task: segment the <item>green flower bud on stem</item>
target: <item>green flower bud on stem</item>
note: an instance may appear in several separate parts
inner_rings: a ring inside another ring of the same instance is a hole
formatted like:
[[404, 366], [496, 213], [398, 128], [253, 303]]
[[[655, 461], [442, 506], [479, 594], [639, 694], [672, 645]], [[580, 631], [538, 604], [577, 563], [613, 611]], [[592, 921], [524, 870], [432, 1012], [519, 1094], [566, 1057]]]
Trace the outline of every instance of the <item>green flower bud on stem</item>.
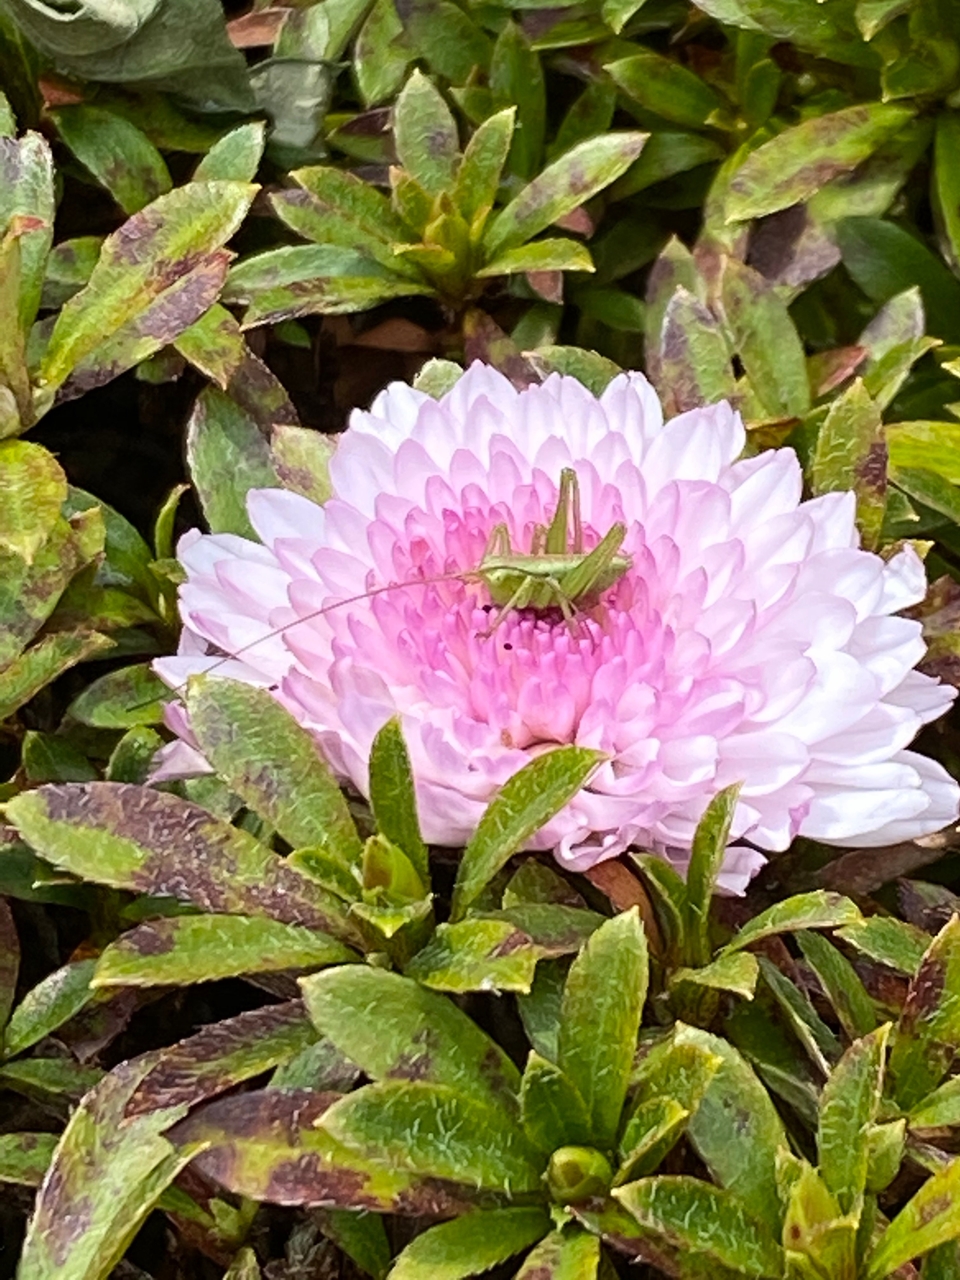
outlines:
[[546, 1175], [548, 1185], [552, 1198], [559, 1204], [577, 1203], [592, 1197], [607, 1194], [612, 1183], [613, 1171], [608, 1159], [600, 1152], [592, 1148], [576, 1146], [567, 1146], [558, 1149], [551, 1156]]

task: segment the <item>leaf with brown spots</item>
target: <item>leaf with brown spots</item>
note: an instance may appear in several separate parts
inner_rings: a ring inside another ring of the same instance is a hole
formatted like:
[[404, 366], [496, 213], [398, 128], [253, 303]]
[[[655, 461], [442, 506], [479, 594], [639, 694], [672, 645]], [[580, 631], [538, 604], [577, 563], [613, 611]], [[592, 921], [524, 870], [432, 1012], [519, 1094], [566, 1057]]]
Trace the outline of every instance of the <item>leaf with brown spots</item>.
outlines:
[[169, 794], [128, 784], [90, 783], [45, 786], [18, 796], [8, 804], [7, 816], [36, 851], [56, 866], [94, 882], [188, 902], [206, 912], [262, 916], [327, 932], [349, 944], [357, 940], [353, 925], [344, 918], [337, 900], [287, 866], [284, 860], [249, 834], [218, 819], [199, 806]]
[[899, 1105], [905, 1109], [912, 1108], [938, 1085], [960, 1056], [960, 917], [954, 915], [930, 945], [910, 986], [905, 1005], [896, 1029], [890, 1064], [894, 1095]]
[[46, 264], [52, 241], [55, 206], [53, 159], [48, 143], [39, 133], [29, 132], [19, 140], [12, 137], [0, 137], [0, 233], [17, 217], [31, 220], [18, 237], [19, 259], [19, 325], [25, 336], [35, 318], [40, 300]]
[[145, 922], [109, 945], [100, 957], [92, 983], [93, 987], [185, 985], [247, 974], [312, 969], [326, 965], [359, 960], [358, 954], [321, 932], [263, 917], [206, 914], [180, 916]]
[[685, 288], [679, 285], [666, 307], [658, 340], [658, 386], [662, 388], [665, 412], [671, 416], [724, 399], [732, 399], [736, 394], [736, 385], [728, 342], [718, 322], [707, 307]]
[[453, 1189], [423, 1183], [409, 1173], [378, 1161], [365, 1159], [336, 1141], [318, 1122], [339, 1095], [324, 1092], [267, 1090], [224, 1099], [202, 1108], [174, 1128], [168, 1136], [177, 1145], [201, 1144], [208, 1149], [194, 1162], [198, 1170], [235, 1193], [270, 1203], [364, 1209], [379, 1212], [455, 1214], [470, 1204]]
[[108, 637], [92, 631], [54, 632], [27, 650], [0, 674], [0, 721], [7, 718], [66, 670], [80, 662], [88, 660], [113, 648], [115, 643]]
[[960, 1159], [956, 1159], [927, 1181], [888, 1226], [866, 1258], [864, 1268], [864, 1280], [881, 1280], [914, 1259], [947, 1242], [960, 1237]]
[[39, 1192], [20, 1260], [20, 1280], [101, 1280], [111, 1272], [164, 1189], [193, 1156], [196, 1145], [177, 1149], [160, 1134], [183, 1115], [185, 1107], [166, 1108], [128, 1121], [123, 1117], [126, 1104], [156, 1059], [152, 1054], [121, 1065], [102, 1080], [83, 1100], [65, 1129]]
[[515, 1280], [594, 1280], [600, 1261], [600, 1241], [597, 1236], [582, 1229], [568, 1227], [551, 1233], [531, 1252], [516, 1275]]
[[129, 1100], [124, 1113], [128, 1117], [183, 1104], [191, 1106], [287, 1062], [317, 1043], [317, 1034], [301, 1001], [294, 1000], [245, 1012], [227, 1020], [206, 1026], [195, 1034], [160, 1052], [151, 1068]]
[[884, 440], [880, 407], [872, 399], [862, 380], [858, 379], [832, 403], [818, 434], [810, 474], [814, 495], [835, 491], [853, 490], [857, 498], [857, 521], [865, 548], [874, 550], [878, 544], [886, 506], [887, 476], [887, 446]]
[[[229, 182], [192, 183], [163, 195], [131, 218], [105, 240], [100, 257], [87, 285], [64, 305], [47, 346], [40, 372], [41, 383], [55, 390], [85, 361], [91, 369], [104, 367], [97, 350], [108, 351], [123, 331], [134, 334], [141, 317], [149, 316], [143, 323], [143, 338], [156, 333], [156, 350], [194, 322], [210, 302], [196, 310], [197, 301], [222, 260], [221, 250], [240, 225], [258, 188], [248, 184]], [[171, 306], [165, 304], [169, 293]]]
[[39, 1186], [48, 1167], [58, 1140], [57, 1134], [47, 1133], [19, 1132], [0, 1135], [0, 1183], [9, 1183], [27, 1186]]
[[81, 1011], [93, 998], [90, 983], [96, 961], [87, 959], [72, 962], [56, 970], [27, 992], [10, 1019], [3, 1036], [3, 1057], [10, 1057], [23, 1052], [57, 1029]]

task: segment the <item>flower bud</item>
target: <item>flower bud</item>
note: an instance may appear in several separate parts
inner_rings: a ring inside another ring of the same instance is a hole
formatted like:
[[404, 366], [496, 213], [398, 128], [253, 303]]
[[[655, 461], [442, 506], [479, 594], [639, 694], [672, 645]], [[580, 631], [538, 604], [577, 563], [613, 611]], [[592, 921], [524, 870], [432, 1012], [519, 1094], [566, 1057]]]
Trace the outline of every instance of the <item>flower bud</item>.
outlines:
[[594, 1196], [603, 1195], [609, 1190], [613, 1177], [613, 1171], [609, 1162], [602, 1153], [592, 1148], [576, 1146], [566, 1146], [554, 1151], [549, 1163], [546, 1178], [552, 1198], [560, 1204], [577, 1203]]

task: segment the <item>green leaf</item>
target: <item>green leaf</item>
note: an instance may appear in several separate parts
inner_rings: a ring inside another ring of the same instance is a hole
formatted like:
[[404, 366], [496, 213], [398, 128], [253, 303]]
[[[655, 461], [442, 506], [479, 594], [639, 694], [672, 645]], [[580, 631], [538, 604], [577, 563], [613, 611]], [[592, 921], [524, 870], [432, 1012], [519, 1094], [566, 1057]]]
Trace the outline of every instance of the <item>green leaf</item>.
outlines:
[[80, 1066], [71, 1058], [28, 1057], [6, 1062], [0, 1068], [0, 1079], [6, 1087], [48, 1105], [57, 1099], [75, 1101], [100, 1082], [104, 1074], [100, 1069]]
[[594, 352], [571, 346], [547, 345], [539, 346], [533, 351], [525, 353], [543, 379], [552, 372], [558, 372], [565, 376], [575, 377], [595, 395], [599, 396], [610, 382], [622, 371], [614, 362]]
[[421, 391], [435, 399], [439, 399], [453, 388], [463, 374], [463, 368], [454, 361], [438, 358], [430, 358], [421, 368], [411, 384], [415, 390]]
[[710, 945], [708, 929], [708, 917], [717, 879], [725, 857], [740, 790], [740, 783], [720, 791], [708, 804], [694, 834], [686, 883], [686, 901], [688, 924], [686, 933], [691, 961], [694, 965], [705, 965], [710, 959]]
[[246, 494], [252, 488], [276, 488], [279, 482], [270, 455], [269, 444], [250, 415], [228, 396], [214, 387], [206, 387], [196, 402], [187, 427], [187, 459], [190, 473], [208, 523], [214, 533], [234, 533], [251, 538], [255, 536], [246, 511]]
[[292, 175], [304, 189], [282, 190], [271, 195], [271, 203], [281, 220], [302, 236], [320, 245], [331, 245], [358, 251], [390, 272], [418, 278], [417, 270], [409, 268], [394, 250], [394, 245], [408, 238], [408, 230], [394, 212], [386, 196], [351, 173], [321, 166], [298, 170]]
[[97, 963], [93, 987], [125, 987], [178, 986], [256, 973], [312, 968], [359, 959], [356, 953], [322, 933], [268, 919], [235, 915], [200, 915], [169, 918], [145, 922], [106, 947]]
[[83, 1009], [94, 997], [90, 984], [96, 965], [95, 960], [83, 960], [70, 963], [51, 973], [27, 993], [11, 1017], [3, 1034], [2, 1044], [4, 1057], [12, 1057], [26, 1050], [60, 1027]]
[[546, 91], [543, 71], [539, 55], [533, 49], [522, 27], [512, 21], [507, 21], [502, 28], [493, 50], [489, 74], [489, 82], [495, 106], [499, 108], [516, 107], [515, 127], [512, 131], [507, 166], [510, 172], [525, 180], [531, 179], [541, 166], [546, 122]]
[[623, 1157], [613, 1185], [621, 1185], [638, 1177], [653, 1173], [666, 1155], [676, 1144], [685, 1129], [690, 1113], [670, 1096], [647, 1100], [634, 1109], [622, 1135], [620, 1146]]
[[678, 1046], [694, 1045], [721, 1061], [688, 1127], [689, 1140], [716, 1180], [750, 1206], [751, 1212], [769, 1231], [780, 1232], [781, 1210], [775, 1179], [777, 1153], [787, 1142], [785, 1130], [768, 1094], [752, 1069], [732, 1045], [720, 1037], [692, 1027], [679, 1026], [674, 1035]]
[[114, 642], [107, 637], [94, 632], [58, 632], [46, 636], [0, 673], [0, 722], [9, 717], [65, 671], [79, 663], [100, 656], [114, 648]]
[[728, 342], [717, 320], [706, 306], [684, 287], [678, 286], [666, 306], [657, 338], [656, 377], [666, 411], [674, 415], [736, 395], [736, 384]]
[[381, 1216], [370, 1212], [355, 1212], [343, 1209], [328, 1209], [318, 1213], [318, 1219], [325, 1236], [334, 1242], [343, 1253], [363, 1272], [378, 1280], [385, 1280], [390, 1267], [391, 1248]]
[[399, 717], [394, 717], [385, 723], [374, 738], [369, 761], [369, 779], [370, 801], [379, 831], [406, 854], [425, 885], [430, 885], [430, 870], [428, 852], [421, 836], [412, 771]]
[[467, 1184], [478, 1189], [515, 1195], [541, 1190], [542, 1159], [528, 1143], [513, 1118], [500, 1107], [481, 1102], [474, 1093], [463, 1093], [449, 1085], [417, 1080], [394, 1079], [365, 1087], [339, 1100], [323, 1115], [322, 1126], [333, 1138], [367, 1158], [419, 1175]]
[[716, 961], [697, 968], [679, 968], [671, 974], [669, 986], [673, 989], [687, 983], [723, 991], [729, 991], [749, 999], [753, 998], [759, 971], [756, 957], [749, 953], [739, 952], [728, 955], [722, 955]]
[[878, 1021], [873, 1002], [852, 964], [828, 939], [817, 933], [798, 930], [796, 938], [807, 963], [813, 971], [836, 1013], [841, 1025], [848, 1036], [853, 1039], [865, 1036], [876, 1029]]
[[484, 812], [474, 835], [463, 854], [455, 883], [451, 919], [456, 922], [496, 874], [544, 824], [564, 807], [586, 783], [604, 757], [600, 752], [570, 745], [548, 751], [537, 757], [510, 778]]
[[912, 1108], [938, 1085], [955, 1061], [960, 1048], [960, 917], [954, 915], [930, 945], [910, 986], [895, 1034], [890, 1060], [890, 1071], [895, 1099], [905, 1109]]
[[545, 1235], [550, 1230], [550, 1219], [543, 1208], [507, 1208], [470, 1214], [430, 1228], [416, 1237], [397, 1257], [391, 1270], [389, 1280], [461, 1280], [488, 1270], [527, 1248]]
[[182, 1115], [186, 1107], [165, 1108], [124, 1121], [125, 1106], [152, 1065], [149, 1055], [118, 1067], [87, 1095], [73, 1114], [56, 1149], [50, 1171], [39, 1192], [20, 1259], [19, 1275], [25, 1280], [100, 1280], [112, 1271], [161, 1194], [195, 1153], [195, 1148], [178, 1151], [160, 1134]]
[[58, 131], [66, 144], [80, 162], [113, 197], [124, 212], [130, 216], [171, 189], [170, 174], [160, 153], [140, 129], [123, 117], [96, 105], [79, 103], [58, 108], [52, 112]]
[[[6, 817], [37, 852], [57, 867], [100, 884], [187, 901], [205, 912], [263, 916], [328, 932], [348, 942], [355, 941], [353, 931], [340, 912], [340, 903], [290, 869], [282, 859], [245, 831], [230, 826], [194, 804], [170, 794], [126, 784], [90, 783], [46, 786], [19, 795], [7, 804]], [[186, 844], [193, 851], [187, 861], [182, 854]]]
[[876, 915], [850, 924], [837, 930], [836, 936], [846, 942], [871, 959], [904, 974], [913, 975], [918, 969], [931, 940], [922, 930], [891, 917]]
[[17, 238], [19, 254], [19, 288], [18, 311], [21, 332], [26, 335], [37, 314], [48, 255], [52, 244], [55, 207], [53, 158], [47, 141], [38, 133], [30, 132], [18, 141], [12, 138], [0, 140], [0, 235], [18, 217], [31, 220]]
[[529, 1255], [513, 1280], [595, 1280], [600, 1262], [600, 1240], [584, 1230], [553, 1230]]
[[479, 278], [487, 278], [496, 276], [541, 271], [564, 271], [593, 272], [594, 266], [588, 249], [577, 242], [566, 238], [553, 238], [534, 242], [505, 251], [474, 274]]
[[36, 784], [47, 782], [78, 782], [95, 780], [99, 774], [86, 755], [66, 737], [61, 735], [30, 730], [23, 735], [21, 762], [24, 773], [30, 782]]
[[264, 148], [266, 127], [263, 122], [253, 121], [231, 130], [218, 140], [201, 159], [193, 175], [193, 181], [226, 180], [240, 182], [254, 182]]
[[510, 106], [491, 116], [480, 125], [466, 146], [457, 173], [452, 195], [454, 206], [469, 225], [480, 215], [485, 216], [493, 208], [514, 133], [517, 106]]
[[911, 1129], [939, 1128], [960, 1124], [960, 1077], [954, 1075], [942, 1085], [924, 1098], [910, 1111], [909, 1120]]
[[398, 1167], [386, 1168], [381, 1161], [367, 1160], [336, 1141], [319, 1123], [337, 1094], [307, 1090], [269, 1089], [219, 1100], [196, 1111], [169, 1133], [170, 1140], [181, 1147], [202, 1146], [207, 1149], [193, 1162], [196, 1169], [234, 1193], [254, 1200], [285, 1205], [315, 1205], [413, 1214], [463, 1211], [467, 1206], [453, 1195], [431, 1187], [419, 1189], [415, 1178]]
[[[199, 287], [202, 281], [219, 279], [228, 262], [223, 246], [239, 228], [257, 189], [241, 182], [192, 183], [164, 195], [132, 217], [104, 241], [99, 260], [86, 286], [63, 306], [43, 357], [40, 373], [41, 383], [52, 392], [72, 374], [75, 380], [99, 379], [107, 371], [112, 377], [171, 340], [196, 320], [213, 300]], [[193, 300], [202, 293], [200, 307]]]
[[960, 342], [960, 282], [923, 243], [901, 227], [877, 217], [844, 218], [836, 225], [835, 232], [845, 267], [859, 287], [876, 303], [883, 303], [914, 285], [919, 285], [931, 333], [950, 342]]
[[431, 989], [456, 993], [471, 991], [530, 991], [536, 964], [543, 952], [526, 933], [505, 921], [482, 919], [468, 919], [452, 925], [439, 925], [432, 939], [405, 968], [406, 975]]
[[639, 155], [648, 137], [642, 133], [613, 131], [600, 138], [590, 139], [574, 147], [548, 166], [501, 211], [490, 225], [484, 238], [484, 248], [487, 258], [524, 243], [553, 223], [586, 202], [620, 176]]
[[716, 123], [724, 111], [724, 102], [699, 75], [672, 59], [650, 50], [644, 51], [607, 64], [604, 68], [623, 92], [646, 109], [674, 123], [691, 128], [699, 128]]
[[226, 390], [250, 355], [238, 323], [227, 309], [215, 303], [206, 312], [175, 339], [173, 345], [176, 351], [222, 390]]
[[960, 115], [955, 111], [941, 111], [937, 116], [932, 183], [932, 194], [944, 255], [955, 271], [960, 267]]
[[859, 910], [850, 899], [839, 894], [818, 890], [787, 898], [762, 912], [742, 927], [736, 936], [723, 950], [721, 954], [730, 954], [766, 937], [781, 933], [804, 929], [830, 929], [854, 924], [862, 920]]
[[723, 269], [722, 284], [722, 311], [732, 346], [739, 355], [752, 391], [771, 418], [801, 416], [810, 409], [811, 399], [804, 347], [784, 301], [759, 273], [729, 257]]
[[585, 1104], [576, 1087], [560, 1068], [534, 1051], [530, 1051], [521, 1084], [521, 1116], [525, 1133], [534, 1146], [548, 1154], [563, 1146], [587, 1146], [591, 1138], [591, 1123]]
[[291, 846], [323, 846], [347, 862], [359, 862], [363, 849], [341, 791], [312, 736], [265, 690], [238, 681], [212, 677], [191, 680], [186, 699], [192, 729], [206, 758], [244, 803], [272, 825]]
[[919, 468], [934, 472], [951, 485], [960, 485], [960, 422], [912, 421], [892, 424], [885, 427], [883, 432], [888, 448], [891, 466], [898, 472], [910, 472]]
[[289, 424], [276, 424], [273, 429], [270, 443], [271, 461], [283, 487], [321, 505], [333, 495], [328, 470], [329, 462], [335, 447], [331, 437], [314, 430]]
[[49, 1133], [16, 1132], [0, 1135], [0, 1183], [11, 1183], [26, 1186], [40, 1186], [58, 1141], [57, 1135]]
[[62, 241], [52, 249], [46, 263], [41, 304], [46, 309], [57, 309], [87, 283], [99, 257], [103, 238], [96, 236], [86, 236]]
[[854, 1042], [834, 1068], [824, 1087], [821, 1098], [817, 1140], [820, 1174], [826, 1187], [835, 1197], [842, 1213], [859, 1212], [866, 1186], [869, 1161], [869, 1130], [877, 1118], [881, 1101], [889, 1024], [862, 1039]]
[[888, 1226], [865, 1260], [864, 1272], [865, 1280], [881, 1280], [920, 1255], [960, 1236], [960, 1159], [956, 1159], [926, 1182]]
[[124, 729], [140, 725], [160, 724], [163, 718], [163, 704], [170, 699], [170, 690], [152, 671], [148, 664], [137, 664], [118, 669], [94, 681], [69, 705], [68, 714], [72, 720], [91, 727], [106, 729]]
[[830, 1073], [830, 1063], [840, 1057], [841, 1047], [838, 1038], [818, 1014], [807, 994], [785, 976], [766, 956], [760, 955], [758, 961], [765, 983], [788, 1023], [816, 1066], [825, 1075]]
[[628, 1085], [648, 980], [648, 963], [646, 941], [636, 908], [606, 922], [591, 936], [570, 969], [564, 989], [559, 1025], [558, 1064], [582, 1097], [588, 1111], [594, 1144], [601, 1148], [613, 1146]]
[[887, 451], [883, 433], [880, 408], [871, 398], [862, 380], [858, 378], [833, 401], [819, 432], [810, 471], [810, 482], [815, 495], [833, 491], [855, 491], [857, 498], [857, 521], [865, 548], [874, 550], [878, 545], [886, 504], [886, 469]]
[[890, 479], [896, 487], [918, 502], [947, 517], [955, 523], [960, 522], [960, 488], [943, 479], [937, 472], [919, 467], [907, 467], [891, 466], [889, 470]]
[[429, 79], [416, 69], [395, 102], [393, 122], [395, 145], [400, 164], [433, 197], [451, 189], [460, 158], [456, 123], [442, 96]]
[[748, 155], [732, 179], [727, 199], [728, 221], [743, 221], [764, 216], [807, 200], [830, 180], [853, 170], [879, 147], [897, 134], [915, 115], [912, 107], [875, 102], [847, 107], [839, 111], [813, 117], [785, 130]]
[[781, 1249], [760, 1223], [752, 1218], [745, 1204], [735, 1196], [697, 1178], [685, 1176], [663, 1176], [643, 1179], [615, 1189], [612, 1194], [642, 1225], [655, 1231], [671, 1244], [752, 1277], [767, 1277], [778, 1280], [783, 1273], [783, 1259]]
[[49, 536], [67, 496], [66, 477], [53, 455], [39, 445], [17, 440], [0, 442], [0, 548], [13, 553], [30, 565]]
[[[314, 975], [300, 981], [307, 1007], [316, 1027], [373, 1080], [412, 1079], [447, 1086], [488, 1106], [494, 1105], [515, 1116], [520, 1074], [505, 1053], [465, 1014], [445, 997], [426, 990], [409, 978], [381, 970], [350, 966]], [[376, 1006], [378, 1016], [372, 1022], [367, 1013]]]
[[0, 1030], [6, 1021], [15, 999], [20, 963], [20, 948], [16, 924], [11, 909], [5, 899], [0, 899]]
[[375, 0], [357, 37], [354, 48], [354, 72], [362, 100], [367, 106], [393, 96], [399, 89], [413, 56], [393, 0]]

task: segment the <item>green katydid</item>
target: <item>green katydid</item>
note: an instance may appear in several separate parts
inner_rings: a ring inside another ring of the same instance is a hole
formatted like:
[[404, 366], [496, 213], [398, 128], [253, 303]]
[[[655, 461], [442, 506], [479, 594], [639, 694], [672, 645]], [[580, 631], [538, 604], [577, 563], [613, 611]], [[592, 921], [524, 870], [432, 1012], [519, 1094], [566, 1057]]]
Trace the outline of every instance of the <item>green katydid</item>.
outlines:
[[549, 525], [535, 525], [529, 554], [513, 551], [507, 524], [498, 524], [491, 532], [481, 561], [475, 569], [387, 584], [329, 604], [239, 647], [208, 668], [206, 673], [293, 628], [332, 611], [390, 591], [448, 581], [481, 581], [498, 611], [492, 625], [481, 634], [485, 637], [492, 635], [511, 611], [527, 609], [544, 612], [559, 609], [570, 630], [575, 628], [577, 607], [594, 605], [600, 595], [624, 576], [632, 566], [632, 558], [619, 552], [626, 534], [626, 524], [617, 521], [590, 552], [584, 553], [578, 478], [571, 467], [561, 471], [557, 508]]

